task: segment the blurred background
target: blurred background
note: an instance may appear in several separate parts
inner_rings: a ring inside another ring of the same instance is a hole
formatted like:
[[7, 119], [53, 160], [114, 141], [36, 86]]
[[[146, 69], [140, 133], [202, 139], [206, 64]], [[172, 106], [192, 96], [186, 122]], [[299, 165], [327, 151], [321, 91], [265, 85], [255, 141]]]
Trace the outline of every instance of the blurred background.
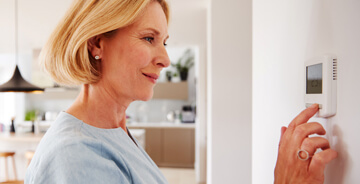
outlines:
[[[170, 37], [167, 49], [172, 65], [162, 71], [154, 92], [154, 98], [146, 103], [138, 101], [131, 104], [127, 111], [128, 128], [141, 143], [156, 163], [166, 174], [170, 183], [195, 183], [195, 151], [195, 135], [198, 119], [196, 114], [199, 67], [199, 62], [205, 62], [206, 28], [206, 8], [208, 3], [204, 1], [169, 1], [171, 12], [171, 23], [168, 28]], [[15, 152], [16, 168], [18, 179], [23, 179], [28, 161], [25, 155], [30, 151], [35, 151], [37, 146], [43, 135], [60, 112], [66, 110], [73, 102], [80, 90], [81, 86], [59, 86], [41, 69], [38, 63], [38, 57], [43, 46], [51, 33], [70, 5], [72, 0], [57, 1], [41, 0], [18, 0], [17, 8], [14, 0], [0, 0], [0, 32], [4, 39], [0, 47], [0, 85], [6, 82], [12, 77], [16, 64], [23, 78], [30, 83], [45, 89], [44, 93], [39, 94], [29, 93], [0, 93], [0, 129], [1, 133], [0, 140], [0, 151], [10, 151]], [[0, 167], [0, 182], [5, 180], [5, 168], [3, 163]], [[13, 126], [16, 134], [10, 132]], [[13, 171], [10, 163], [8, 170]], [[9, 172], [10, 179], [14, 172]]]

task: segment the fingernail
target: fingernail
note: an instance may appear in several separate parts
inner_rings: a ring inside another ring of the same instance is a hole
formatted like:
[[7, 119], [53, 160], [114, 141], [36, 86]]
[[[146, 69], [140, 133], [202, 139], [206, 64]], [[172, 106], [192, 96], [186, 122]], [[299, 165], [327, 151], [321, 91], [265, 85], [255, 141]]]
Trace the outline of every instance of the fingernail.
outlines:
[[319, 108], [317, 103], [315, 103], [311, 105], [310, 108], [317, 109]]

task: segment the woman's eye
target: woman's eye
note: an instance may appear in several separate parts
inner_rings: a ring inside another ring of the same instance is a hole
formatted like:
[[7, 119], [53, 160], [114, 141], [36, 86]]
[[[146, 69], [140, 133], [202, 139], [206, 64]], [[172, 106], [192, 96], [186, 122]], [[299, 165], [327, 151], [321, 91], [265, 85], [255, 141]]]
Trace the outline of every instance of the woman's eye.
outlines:
[[152, 43], [154, 39], [153, 37], [146, 37], [143, 39], [150, 43]]

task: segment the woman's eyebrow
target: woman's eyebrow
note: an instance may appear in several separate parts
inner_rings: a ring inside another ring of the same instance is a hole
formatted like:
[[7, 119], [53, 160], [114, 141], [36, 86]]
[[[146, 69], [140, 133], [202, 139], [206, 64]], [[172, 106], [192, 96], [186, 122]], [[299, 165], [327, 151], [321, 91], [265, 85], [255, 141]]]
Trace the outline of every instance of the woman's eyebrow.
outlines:
[[[160, 31], [156, 30], [158, 29], [150, 28], [145, 28], [145, 31], [150, 31], [154, 32], [155, 35], [160, 35]], [[168, 39], [169, 37], [169, 35], [167, 35], [165, 39]]]

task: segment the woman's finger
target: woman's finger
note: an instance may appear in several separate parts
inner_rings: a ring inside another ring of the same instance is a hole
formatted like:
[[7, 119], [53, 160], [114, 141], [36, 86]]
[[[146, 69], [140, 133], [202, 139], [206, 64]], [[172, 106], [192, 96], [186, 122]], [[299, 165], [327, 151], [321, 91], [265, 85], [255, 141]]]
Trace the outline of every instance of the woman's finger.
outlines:
[[296, 127], [293, 133], [294, 139], [294, 143], [298, 143], [299, 145], [300, 146], [304, 139], [308, 137], [308, 136], [313, 134], [324, 135], [326, 132], [322, 125], [316, 122], [309, 122], [311, 123], [302, 124]]
[[319, 108], [318, 104], [312, 104], [311, 106], [304, 110], [297, 116], [293, 119], [293, 120], [289, 125], [289, 129], [295, 129], [298, 125], [306, 123], [311, 117], [315, 115]]
[[[328, 140], [322, 137], [313, 137], [309, 138], [305, 138], [301, 146], [301, 150], [306, 150], [310, 155], [314, 155], [314, 154], [318, 148], [320, 148], [324, 150], [329, 148], [330, 147], [329, 142]], [[306, 156], [304, 155], [300, 155], [304, 157]]]
[[281, 128], [281, 138], [279, 139], [281, 139], [287, 129], [288, 128], [284, 126], [282, 127]]
[[282, 127], [281, 128], [281, 134], [280, 138], [279, 145], [280, 146], [282, 142], [283, 136], [287, 129], [288, 128], [284, 126]]
[[337, 157], [337, 152], [334, 150], [330, 149], [326, 149], [316, 154], [312, 157], [309, 167], [309, 174], [314, 177], [324, 176], [323, 175], [326, 164], [333, 160]]

